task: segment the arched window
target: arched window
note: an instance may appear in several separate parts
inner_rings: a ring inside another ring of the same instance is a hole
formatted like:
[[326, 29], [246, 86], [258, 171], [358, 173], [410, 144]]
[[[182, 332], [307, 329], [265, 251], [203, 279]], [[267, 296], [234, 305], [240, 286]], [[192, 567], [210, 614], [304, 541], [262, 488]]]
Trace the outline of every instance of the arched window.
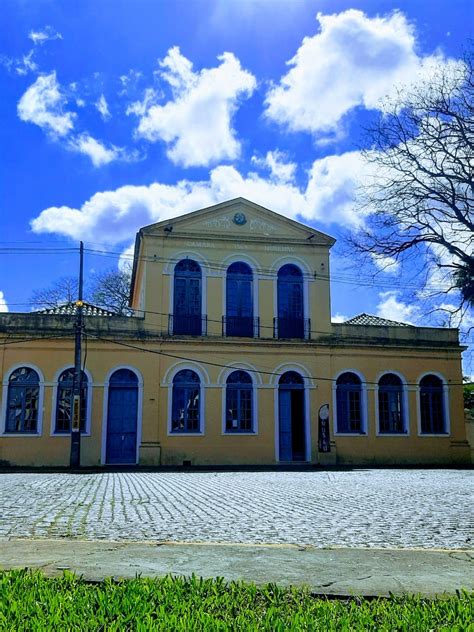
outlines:
[[421, 433], [426, 434], [442, 434], [446, 433], [446, 425], [444, 411], [444, 394], [443, 383], [441, 379], [434, 375], [427, 375], [420, 380], [420, 402], [421, 424]]
[[379, 425], [379, 433], [400, 434], [407, 432], [403, 398], [403, 383], [399, 376], [392, 373], [387, 373], [380, 378], [378, 385]]
[[249, 265], [243, 262], [235, 262], [229, 266], [227, 271], [226, 292], [226, 336], [232, 336], [253, 337], [254, 333], [253, 306], [252, 288], [253, 284], [253, 276], [252, 271]]
[[191, 259], [183, 259], [176, 264], [174, 272], [174, 306], [172, 330], [173, 334], [197, 335], [201, 335], [202, 331], [202, 301], [201, 297], [202, 285], [202, 272], [198, 263]]
[[278, 313], [277, 330], [277, 334], [279, 338], [304, 338], [305, 333], [304, 322], [303, 281], [303, 276], [301, 271], [295, 264], [286, 264], [280, 268], [278, 273], [277, 288]]
[[171, 433], [197, 433], [201, 432], [200, 419], [200, 380], [198, 375], [192, 370], [186, 369], [178, 372], [173, 378], [172, 397], [172, 410]]
[[7, 400], [5, 433], [12, 433], [36, 434], [38, 430], [39, 404], [40, 389], [38, 372], [28, 367], [21, 367], [12, 372], [9, 379]]
[[360, 378], [355, 374], [351, 372], [346, 372], [339, 376], [336, 383], [337, 421], [337, 433], [350, 433], [359, 434], [363, 432], [362, 401], [362, 386]]
[[[55, 433], [70, 433], [71, 427], [73, 404], [74, 368], [68, 368], [62, 372], [58, 379], [56, 403], [55, 426]], [[86, 427], [87, 405], [88, 377], [83, 370], [81, 376], [80, 418], [80, 426], [81, 432], [85, 432]]]
[[251, 377], [246, 371], [238, 370], [230, 374], [227, 379], [226, 388], [226, 432], [254, 432], [252, 394], [253, 396], [252, 386], [253, 386]]

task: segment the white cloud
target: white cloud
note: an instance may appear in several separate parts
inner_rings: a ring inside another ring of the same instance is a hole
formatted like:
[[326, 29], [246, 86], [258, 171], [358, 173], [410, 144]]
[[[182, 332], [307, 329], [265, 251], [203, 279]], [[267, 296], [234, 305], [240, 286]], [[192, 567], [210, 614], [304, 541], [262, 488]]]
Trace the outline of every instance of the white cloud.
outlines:
[[255, 89], [256, 81], [252, 74], [242, 69], [239, 60], [231, 53], [224, 53], [218, 57], [220, 66], [195, 72], [190, 61], [182, 55], [178, 47], [169, 49], [167, 56], [160, 63], [160, 75], [171, 87], [174, 98], [163, 105], [154, 104], [140, 118], [136, 135], [152, 142], [163, 140], [168, 146], [167, 156], [175, 163], [186, 167], [193, 166], [205, 166], [220, 160], [237, 158], [240, 152], [240, 144], [236, 138], [232, 125], [232, 117], [241, 99], [249, 97]]
[[133, 162], [139, 159], [138, 152], [128, 152], [123, 148], [112, 145], [108, 147], [93, 137], [86, 133], [84, 133], [70, 140], [66, 147], [71, 150], [85, 155], [89, 157], [96, 168], [117, 160], [128, 162]]
[[378, 269], [386, 273], [390, 274], [394, 274], [400, 271], [400, 263], [394, 257], [388, 256], [384, 256], [376, 253], [372, 253], [371, 257], [374, 264]]
[[49, 26], [45, 26], [43, 29], [35, 31], [31, 30], [28, 37], [32, 40], [35, 45], [42, 45], [47, 41], [52, 40], [63, 39], [62, 35], [56, 31], [53, 27]]
[[370, 18], [360, 10], [350, 9], [339, 14], [325, 15], [318, 13], [319, 31], [316, 35], [304, 38], [296, 54], [288, 63], [290, 69], [268, 93], [266, 99], [266, 117], [286, 126], [291, 131], [334, 133], [344, 115], [355, 107], [380, 108], [380, 99], [392, 93], [396, 86], [414, 82], [425, 75], [437, 63], [445, 63], [441, 54], [423, 57], [417, 54], [417, 44], [413, 26], [402, 13], [397, 11], [388, 15]]
[[37, 79], [25, 92], [18, 103], [17, 110], [19, 118], [24, 121], [34, 123], [46, 131], [56, 136], [62, 137], [68, 134], [74, 127], [74, 122], [75, 113], [64, 111], [64, 107], [66, 100], [62, 92], [56, 78], [56, 73], [53, 72], [48, 75], [41, 75]]
[[3, 291], [0, 291], [0, 313], [8, 312], [9, 310]]
[[331, 320], [332, 323], [342, 323], [349, 319], [349, 317], [345, 315], [338, 313], [334, 314], [336, 315], [332, 315]]
[[95, 104], [95, 106], [101, 115], [101, 116], [103, 120], [106, 120], [111, 117], [107, 101], [103, 93], [101, 95], [98, 100]]
[[296, 163], [287, 161], [287, 157], [285, 153], [278, 150], [268, 151], [264, 158], [260, 158], [256, 156], [252, 157], [251, 162], [256, 165], [269, 170], [273, 179], [280, 182], [291, 182], [294, 178], [295, 172], [297, 167]]
[[140, 118], [145, 116], [146, 113], [151, 106], [155, 104], [158, 98], [158, 94], [155, 89], [151, 88], [145, 89], [144, 95], [142, 100], [134, 102], [127, 107], [126, 112], [127, 115], [133, 114]]
[[99, 141], [87, 134], [83, 134], [69, 141], [68, 147], [72, 150], [88, 156], [96, 168], [107, 164], [115, 160], [119, 157], [119, 150], [115, 147], [107, 148]]
[[234, 166], [220, 166], [212, 169], [207, 180], [199, 181], [183, 180], [174, 184], [153, 183], [148, 186], [124, 186], [115, 190], [96, 193], [79, 208], [64, 207], [53, 207], [45, 209], [32, 222], [33, 230], [38, 233], [52, 233], [64, 235], [75, 239], [96, 240], [96, 235], [100, 233], [109, 244], [116, 244], [132, 238], [139, 227], [233, 198], [241, 196], [273, 209], [288, 217], [326, 224], [333, 222], [348, 226], [356, 226], [360, 220], [353, 207], [351, 199], [355, 178], [360, 176], [359, 156], [354, 152], [315, 161], [309, 173], [306, 188], [299, 188], [295, 183], [269, 180], [254, 173], [243, 175]]
[[37, 71], [38, 67], [37, 63], [34, 60], [35, 50], [31, 49], [28, 53], [18, 58], [12, 58], [2, 55], [0, 57], [0, 64], [4, 66], [9, 72], [15, 72], [17, 75], [24, 76], [32, 72]]
[[376, 316], [410, 324], [415, 324], [416, 322], [421, 316], [420, 308], [415, 304], [408, 304], [399, 299], [399, 291], [387, 291], [378, 293], [380, 301], [377, 306]]

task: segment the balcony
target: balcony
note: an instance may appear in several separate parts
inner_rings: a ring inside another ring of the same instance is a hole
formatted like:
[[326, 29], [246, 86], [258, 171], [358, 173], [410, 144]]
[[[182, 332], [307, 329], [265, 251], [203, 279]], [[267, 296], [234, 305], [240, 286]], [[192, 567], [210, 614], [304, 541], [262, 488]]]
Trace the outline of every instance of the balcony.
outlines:
[[222, 316], [222, 335], [228, 337], [259, 337], [260, 333], [260, 327], [259, 318], [250, 317], [228, 316]]
[[305, 339], [309, 340], [311, 337], [311, 320], [303, 318], [274, 318], [273, 323], [273, 334], [274, 338], [283, 339]]
[[180, 315], [168, 314], [168, 335], [176, 335], [207, 336], [207, 315]]

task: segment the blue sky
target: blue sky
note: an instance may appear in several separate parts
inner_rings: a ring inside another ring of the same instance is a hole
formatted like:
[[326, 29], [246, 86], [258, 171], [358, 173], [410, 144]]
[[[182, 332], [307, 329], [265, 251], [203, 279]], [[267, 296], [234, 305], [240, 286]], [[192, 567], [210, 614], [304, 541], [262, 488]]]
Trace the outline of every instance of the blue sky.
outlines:
[[[43, 248], [72, 247], [80, 240], [116, 252], [127, 251], [139, 226], [241, 195], [337, 237], [361, 221], [353, 205], [354, 191], [366, 172], [358, 151], [365, 141], [360, 127], [380, 110], [380, 100], [398, 85], [409, 84], [427, 75], [434, 64], [457, 63], [472, 32], [474, 5], [471, 0], [390, 2], [209, 0], [166, 2], [135, 0], [57, 2], [50, 0], [3, 0], [0, 51], [1, 128], [0, 207], [2, 227], [0, 248], [34, 247]], [[407, 273], [393, 266], [377, 276], [376, 283], [355, 284], [360, 266], [337, 244], [332, 258], [333, 271], [344, 276], [332, 284], [333, 315], [339, 318], [364, 311], [415, 323], [426, 323], [422, 306], [407, 298]], [[27, 311], [33, 290], [47, 286], [58, 277], [76, 271], [77, 254], [56, 252], [47, 254], [3, 254], [0, 263], [0, 310]], [[86, 274], [117, 264], [118, 258], [87, 255]], [[468, 352], [465, 370], [472, 372], [472, 352]]]

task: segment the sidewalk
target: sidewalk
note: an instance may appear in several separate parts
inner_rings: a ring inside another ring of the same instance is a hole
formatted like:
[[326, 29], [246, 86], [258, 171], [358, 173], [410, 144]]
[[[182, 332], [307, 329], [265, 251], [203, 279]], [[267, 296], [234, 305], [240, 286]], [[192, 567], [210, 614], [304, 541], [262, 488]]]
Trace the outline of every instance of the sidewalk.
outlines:
[[428, 596], [445, 593], [452, 593], [461, 588], [474, 589], [474, 551], [453, 550], [386, 549], [337, 548], [323, 549], [290, 545], [250, 545], [91, 541], [82, 541], [70, 539], [0, 539], [0, 568], [39, 568], [47, 575], [59, 575], [66, 568], [91, 581], [98, 581], [107, 576], [133, 578], [137, 574], [153, 577], [168, 574], [210, 577], [223, 576], [227, 581], [236, 580], [252, 581], [258, 584], [273, 582], [282, 585], [308, 585], [314, 593], [330, 595], [388, 596], [390, 594], [418, 593]]

